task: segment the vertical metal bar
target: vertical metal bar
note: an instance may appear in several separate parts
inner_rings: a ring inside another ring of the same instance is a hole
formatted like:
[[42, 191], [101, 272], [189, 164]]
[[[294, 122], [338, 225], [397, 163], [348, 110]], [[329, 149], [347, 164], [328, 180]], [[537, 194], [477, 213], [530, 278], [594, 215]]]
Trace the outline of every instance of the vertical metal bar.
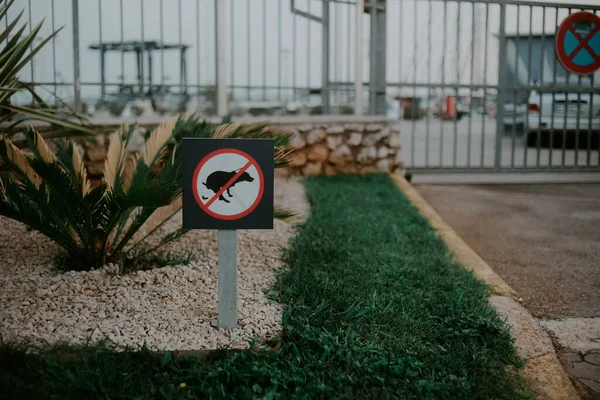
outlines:
[[[511, 135], [511, 168], [514, 168], [515, 161], [516, 139], [516, 133], [517, 127], [516, 118], [518, 111], [520, 90], [514, 89], [514, 99], [513, 104], [514, 108], [513, 117], [513, 123]], [[515, 41], [515, 74], [516, 78], [515, 81], [517, 86], [520, 84], [519, 79], [519, 50], [520, 40], [519, 36], [520, 30], [520, 14], [521, 9], [519, 5], [516, 6], [517, 12], [517, 18], [516, 23], [517, 25]]]
[[161, 54], [160, 52], [161, 60], [161, 90], [164, 90], [165, 76], [164, 70], [165, 66], [164, 51], [164, 11], [163, 0], [160, 0], [160, 19], [159, 23], [160, 29], [160, 34]]
[[251, 68], [252, 64], [251, 59], [251, 21], [250, 17], [251, 11], [250, 0], [248, 0], [247, 3], [247, 61], [246, 65], [247, 69], [247, 88], [248, 100], [252, 99], [251, 98]]
[[[311, 53], [310, 49], [311, 45], [311, 20], [307, 18], [306, 20], [307, 32], [307, 40], [306, 47], [307, 53], [307, 88], [310, 98], [310, 86], [311, 76], [310, 72], [312, 63], [311, 62]], [[307, 0], [307, 6], [309, 15], [311, 12], [311, 0]]]
[[[553, 87], [552, 92], [551, 119], [550, 139], [549, 148], [549, 167], [552, 167], [553, 155], [554, 142], [555, 126], [554, 120], [555, 116], [555, 91]], [[557, 73], [557, 56], [558, 55], [554, 54], [553, 61], [553, 86], [556, 85]], [[558, 27], [558, 6], [555, 9], [555, 27]], [[553, 48], [553, 53], [557, 52]]]
[[[443, 30], [442, 63], [441, 79], [442, 87], [441, 91], [442, 95], [442, 104], [440, 108], [442, 115], [443, 113], [443, 104], [445, 100], [445, 68], [447, 36], [446, 34], [447, 30], [447, 3], [445, 0], [443, 3]], [[440, 131], [440, 144], [439, 165], [441, 169], [443, 166], [444, 142], [444, 123], [443, 116], [441, 116]]]
[[266, 0], [263, 0], [263, 33], [262, 37], [263, 41], [263, 51], [262, 49], [263, 57], [263, 78], [262, 76], [263, 84], [263, 100], [267, 100], [266, 91], [266, 72], [267, 66], [266, 68], [267, 59], [266, 54], [267, 50], [266, 35]]
[[[401, 95], [400, 90], [402, 86], [402, 73], [403, 51], [403, 26], [404, 28], [403, 19], [403, 6], [404, 2], [403, 0], [399, 0], [399, 17], [398, 15], [399, 27], [398, 49], [399, 57], [398, 78], [399, 86], [398, 90], [400, 99], [401, 99]], [[445, 7], [445, 1], [444, 4]]]
[[124, 86], [125, 79], [124, 70], [124, 53], [125, 55], [124, 48], [124, 31], [123, 4], [123, 0], [120, 0], [120, 28], [121, 58], [121, 85]]
[[294, 102], [296, 98], [297, 79], [296, 62], [297, 41], [296, 39], [297, 31], [297, 18], [295, 14], [291, 14], [292, 22], [292, 83], [293, 89], [292, 98]]
[[141, 70], [140, 79], [140, 92], [143, 96], [144, 90], [144, 71], [145, 73], [144, 64], [145, 44], [145, 40], [144, 17], [144, 1], [140, 0], [141, 16], [141, 56], [139, 60]]
[[227, 97], [226, 74], [227, 69], [226, 50], [226, 25], [227, 21], [226, 17], [227, 9], [226, 11], [227, 0], [215, 0], [216, 19], [217, 69], [216, 73], [217, 85], [217, 116], [224, 116], [228, 114], [227, 105]]
[[79, 34], [79, 11], [78, 4], [79, 0], [72, 0], [72, 9], [73, 31], [74, 74], [74, 108], [76, 112], [81, 112], [81, 97], [80, 88], [81, 84], [80, 73], [80, 57]]
[[322, 99], [322, 114], [327, 114], [330, 112], [329, 75], [330, 36], [330, 5], [328, 0], [322, 2], [322, 12], [322, 87], [321, 91]]
[[237, 327], [237, 232], [234, 230], [218, 230], [218, 324], [220, 329], [233, 329]]
[[[577, 169], [578, 166], [579, 156], [580, 134], [581, 107], [580, 105], [581, 101], [581, 94], [579, 91], [577, 94], [577, 115], [576, 124], [575, 147], [575, 157], [574, 164]], [[582, 77], [579, 74], [578, 79], [578, 87], [581, 88]]]
[[506, 79], [506, 34], [505, 30], [506, 16], [506, 4], [501, 2], [500, 7], [499, 47], [500, 51], [499, 56], [499, 69], [498, 78], [499, 84], [497, 102], [496, 129], [495, 158], [495, 169], [501, 169], [502, 151], [502, 138], [503, 132], [504, 110]]
[[[564, 108], [563, 125], [562, 144], [561, 165], [564, 169], [566, 160], [566, 136], [567, 128], [566, 130], [567, 123], [568, 101], [567, 102], [568, 93], [566, 92], [563, 94], [565, 95]], [[571, 79], [571, 75], [570, 71], [566, 70], [566, 85], [569, 85]], [[568, 14], [571, 14], [572, 10], [570, 7], [568, 10]]]
[[[28, 6], [29, 30], [31, 33], [32, 27], [31, 4], [31, 0], [28, 0]], [[35, 83], [34, 68], [34, 62], [32, 58], [29, 62], [30, 65], [31, 81]], [[30, 44], [29, 49], [30, 47], [30, 53], [33, 49], [33, 44]], [[35, 99], [32, 93], [32, 104], [35, 103]], [[35, 85], [33, 88], [34, 94], [35, 92]], [[7, 20], [8, 18], [8, 13], [6, 16]]]
[[[456, 79], [456, 84], [459, 85], [460, 83], [460, 47], [461, 7], [462, 3], [458, 1], [457, 6], [458, 6], [457, 11], [456, 48], [456, 61], [455, 65]], [[458, 104], [458, 87], [455, 90], [455, 104], [454, 127], [453, 154], [453, 167], [456, 168], [457, 162], [458, 136], [458, 112], [456, 108]]]
[[[53, 92], [56, 96], [57, 89], [56, 66], [56, 36], [52, 36], [52, 49], [53, 71]], [[52, 8], [51, 13], [51, 18], [52, 32], [56, 32], [55, 23], [55, 7], [54, 0], [52, 0], [51, 5]], [[100, 42], [101, 44], [101, 39]]]
[[[283, 52], [282, 39], [282, 3], [278, 1], [278, 62], [278, 72], [277, 76], [278, 86], [278, 99], [280, 103], [282, 99], [282, 56]], [[232, 61], [232, 67], [233, 65], [233, 59]], [[233, 6], [232, 11], [233, 13]]]
[[544, 64], [546, 43], [545, 42], [545, 23], [546, 9], [544, 6], [542, 9], [542, 18], [543, 22], [542, 27], [541, 42], [542, 40], [541, 57], [540, 80], [540, 93], [539, 116], [538, 133], [537, 142], [536, 163], [536, 167], [539, 168], [540, 164], [541, 144], [542, 134], [541, 129], [543, 109], [542, 93], [541, 91], [543, 87], [544, 83]]
[[[531, 78], [532, 72], [532, 46], [533, 48], [532, 40], [533, 12], [533, 8], [530, 4], [529, 9], [529, 26], [528, 49], [528, 85], [533, 85], [533, 82]], [[529, 147], [528, 142], [529, 130], [528, 127], [525, 133], [524, 153], [523, 162], [523, 166], [527, 168], [528, 162], [528, 155]], [[526, 117], [527, 125], [529, 125], [530, 112], [529, 107], [529, 97], [528, 99], [526, 113]]]
[[364, 94], [363, 89], [363, 50], [362, 46], [363, 42], [363, 24], [364, 0], [356, 0], [355, 19], [355, 26], [356, 24], [355, 33], [355, 83], [354, 87], [355, 97], [354, 111], [355, 115], [362, 115], [364, 102], [363, 97]]
[[474, 75], [475, 53], [475, 38], [474, 40], [475, 32], [475, 3], [471, 3], [472, 13], [471, 23], [472, 27], [471, 34], [471, 59], [470, 82], [471, 86], [469, 91], [470, 93], [469, 116], [468, 136], [467, 159], [467, 167], [470, 168], [471, 166], [471, 148], [472, 126], [472, 121], [473, 111], [472, 107], [473, 103], [473, 91], [472, 86], [474, 83]]
[[297, 42], [296, 38], [297, 32], [297, 18], [295, 14], [291, 14], [292, 22], [292, 80], [293, 92], [292, 97], [294, 102], [296, 98], [297, 79], [296, 60], [297, 45], [296, 47]]
[[485, 6], [486, 14], [485, 25], [484, 48], [484, 62], [483, 79], [483, 83], [485, 87], [484, 92], [483, 102], [484, 106], [484, 115], [482, 119], [482, 141], [481, 145], [480, 166], [482, 168], [484, 167], [485, 137], [485, 121], [487, 114], [487, 75], [488, 53], [488, 46], [489, 24], [489, 4], [486, 3]]
[[[416, 97], [417, 65], [417, 23], [413, 23], [414, 30], [413, 35], [413, 39], [414, 43], [413, 50], [413, 97], [411, 105], [411, 118], [412, 122], [411, 143], [411, 166], [415, 167], [414, 157], [415, 159], [415, 152], [416, 120], [416, 116], [417, 112], [415, 111]], [[418, 21], [417, 0], [413, 1], [414, 13], [414, 21]]]
[[429, 155], [430, 133], [430, 112], [429, 108], [431, 95], [431, 60], [432, 42], [432, 38], [431, 31], [432, 25], [431, 21], [433, 13], [432, 6], [432, 1], [428, 0], [428, 41], [427, 76], [427, 97], [426, 108], [427, 112], [426, 125], [426, 132], [425, 155], [425, 167], [427, 168], [429, 165]]
[[[591, 138], [593, 131], [592, 120], [592, 116], [594, 105], [593, 98], [594, 100], [594, 94], [590, 93], [590, 97], [588, 115], [588, 121], [587, 142], [587, 153], [586, 166], [589, 168], [591, 164]], [[594, 74], [592, 74], [590, 79], [591, 85], [590, 87], [593, 88], [595, 83], [594, 82]], [[600, 159], [600, 150], [599, 152], [599, 161]], [[599, 140], [600, 143], [600, 137]]]
[[200, 25], [201, 27], [200, 20], [200, 0], [196, 0], [196, 21], [197, 19], [196, 28], [196, 57], [197, 69], [196, 74], [197, 72], [198, 98], [201, 92], [201, 79], [200, 81], [201, 73], [201, 69], [200, 46]]
[[234, 52], [235, 35], [235, 31], [234, 10], [235, 12], [234, 4], [234, 0], [230, 0], [229, 6], [230, 6], [230, 47], [230, 57], [229, 61], [230, 71], [230, 81], [232, 97], [235, 89], [234, 69], [235, 69]]
[[[347, 34], [346, 36], [348, 45], [347, 46], [347, 57], [345, 61], [347, 68], [346, 74], [346, 78], [347, 82], [351, 82], [351, 72], [350, 68], [351, 62], [350, 63], [351, 56], [351, 52], [352, 24], [351, 26], [352, 13], [351, 6], [347, 4], [346, 8], [347, 12]], [[351, 90], [348, 86], [346, 89], [346, 103], [349, 103], [350, 97], [350, 90]]]
[[[184, 73], [185, 69], [184, 64], [184, 52], [182, 48], [182, 9], [181, 0], [179, 0], [178, 3], [178, 43], [181, 56], [180, 59], [180, 93], [179, 91], [180, 96], [187, 91], [187, 88], [184, 88]], [[182, 97], [179, 101], [183, 101]]]

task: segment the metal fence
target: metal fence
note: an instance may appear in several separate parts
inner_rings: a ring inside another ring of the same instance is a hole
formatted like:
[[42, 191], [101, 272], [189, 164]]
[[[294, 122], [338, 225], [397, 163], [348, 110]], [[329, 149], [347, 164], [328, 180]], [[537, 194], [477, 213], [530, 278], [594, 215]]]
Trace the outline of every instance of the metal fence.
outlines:
[[168, 0], [50, 0], [32, 5], [32, 0], [18, 0], [6, 23], [24, 8], [30, 25], [46, 17], [45, 35], [63, 25], [67, 26], [22, 74], [22, 78], [36, 83], [41, 96], [54, 92], [89, 114], [94, 122], [136, 118], [140, 120], [189, 109], [207, 115], [228, 113], [232, 115], [339, 114], [361, 113], [384, 114], [400, 120], [404, 159], [408, 168], [460, 171], [515, 170], [600, 170], [600, 73], [583, 78], [567, 72], [556, 59], [554, 37], [558, 25], [571, 13], [584, 10], [600, 14], [600, 5], [506, 0]]

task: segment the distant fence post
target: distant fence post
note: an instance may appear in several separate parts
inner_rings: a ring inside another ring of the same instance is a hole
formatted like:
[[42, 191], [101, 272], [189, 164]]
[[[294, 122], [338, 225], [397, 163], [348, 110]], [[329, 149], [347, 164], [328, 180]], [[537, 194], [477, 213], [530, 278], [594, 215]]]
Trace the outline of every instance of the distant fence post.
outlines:
[[216, 96], [217, 116], [224, 116], [228, 114], [226, 76], [227, 65], [226, 54], [226, 25], [227, 21], [226, 14], [226, 0], [215, 0], [216, 24], [216, 57], [217, 61], [216, 70]]
[[507, 79], [506, 74], [507, 70], [506, 61], [507, 50], [506, 45], [506, 34], [505, 30], [506, 22], [506, 4], [501, 2], [500, 7], [499, 47], [498, 86], [496, 121], [495, 155], [495, 169], [501, 169], [502, 153], [502, 140], [504, 133], [505, 96], [505, 92]]
[[355, 98], [354, 111], [355, 115], [362, 115], [364, 102], [363, 97], [363, 50], [362, 46], [363, 34], [363, 26], [364, 0], [356, 0], [356, 11], [355, 54]]
[[72, 8], [73, 50], [74, 58], [73, 56], [74, 64], [74, 107], [75, 111], [79, 113], [82, 111], [81, 104], [81, 94], [80, 89], [81, 85], [80, 70], [80, 55], [79, 32], [79, 15], [78, 0], [72, 0]]

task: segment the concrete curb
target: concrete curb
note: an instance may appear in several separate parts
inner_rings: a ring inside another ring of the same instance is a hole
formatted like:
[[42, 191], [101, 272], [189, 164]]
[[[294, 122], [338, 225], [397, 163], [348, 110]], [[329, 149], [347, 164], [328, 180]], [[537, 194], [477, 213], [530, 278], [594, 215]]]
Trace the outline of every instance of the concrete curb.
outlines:
[[539, 399], [580, 399], [569, 378], [559, 362], [554, 348], [550, 339], [526, 309], [520, 305], [517, 293], [472, 249], [464, 241], [402, 176], [397, 174], [391, 174], [391, 178], [410, 201], [429, 222], [431, 226], [444, 241], [457, 260], [466, 268], [473, 271], [477, 277], [490, 286], [492, 293], [490, 304], [497, 310], [498, 314], [504, 316], [511, 327], [511, 333], [515, 340], [515, 345], [520, 356], [524, 358], [526, 365], [522, 373], [528, 384], [531, 391]]

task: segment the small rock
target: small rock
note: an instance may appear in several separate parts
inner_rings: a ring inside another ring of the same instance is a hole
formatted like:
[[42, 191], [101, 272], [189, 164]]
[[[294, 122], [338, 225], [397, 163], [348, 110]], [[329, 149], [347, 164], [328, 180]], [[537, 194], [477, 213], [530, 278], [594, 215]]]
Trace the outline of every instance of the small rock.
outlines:
[[366, 164], [373, 160], [377, 159], [377, 151], [375, 147], [371, 146], [372, 147], [365, 147], [361, 149], [357, 155], [357, 161], [361, 164]]
[[337, 174], [336, 170], [332, 165], [328, 164], [327, 163], [324, 167], [324, 171], [325, 175], [332, 176]]
[[387, 159], [382, 159], [378, 161], [376, 165], [379, 172], [389, 172], [390, 170], [390, 161]]
[[322, 165], [322, 163], [318, 162], [309, 162], [303, 167], [302, 171], [304, 175], [317, 175], [321, 173]]
[[393, 124], [391, 127], [392, 132], [400, 132], [400, 124]]
[[388, 141], [389, 148], [390, 147], [396, 149], [400, 149], [401, 147], [400, 134], [398, 133], [393, 133], [389, 136]]
[[63, 318], [61, 322], [62, 322], [63, 325], [68, 326], [70, 327], [75, 325], [77, 321], [73, 318]]
[[340, 134], [344, 133], [344, 129], [343, 126], [337, 125], [335, 125], [328, 128], [327, 129], [326, 133], [329, 134]]
[[365, 128], [365, 131], [368, 132], [376, 132], [380, 131], [385, 127], [381, 124], [375, 124], [371, 123], [373, 124], [367, 124]]
[[364, 126], [363, 124], [355, 123], [349, 123], [344, 125], [345, 130], [348, 131], [363, 132], [364, 128]]
[[363, 136], [363, 134], [358, 132], [354, 132], [350, 134], [346, 142], [349, 146], [357, 146], [361, 144]]
[[372, 166], [364, 166], [366, 167], [362, 167], [361, 172], [363, 174], [375, 173], [379, 172], [377, 168], [378, 167]]
[[311, 131], [313, 129], [313, 125], [309, 124], [304, 124], [296, 127], [297, 130], [302, 133]]
[[327, 160], [329, 153], [328, 149], [324, 146], [320, 145], [314, 145], [309, 151], [307, 156], [308, 160], [313, 161], [323, 161]]
[[289, 164], [292, 167], [301, 167], [305, 165], [307, 161], [307, 157], [305, 153], [303, 152], [295, 152], [292, 159]]
[[290, 147], [294, 149], [301, 149], [305, 147], [306, 146], [306, 142], [299, 133], [295, 133], [291, 138], [290, 143]]
[[382, 159], [387, 157], [389, 153], [389, 148], [384, 146], [381, 146], [377, 151], [377, 158]]
[[44, 297], [48, 295], [48, 290], [44, 289], [37, 289], [35, 292], [35, 296], [38, 297]]
[[327, 136], [327, 145], [330, 150], [335, 150], [342, 145], [343, 141], [343, 137], [339, 135], [335, 135], [333, 136]]
[[378, 133], [371, 133], [369, 134], [365, 134], [362, 141], [362, 145], [367, 147], [375, 145], [380, 139], [380, 137]]
[[337, 165], [343, 164], [347, 161], [352, 159], [352, 152], [350, 148], [346, 145], [342, 145], [333, 152], [330, 154], [329, 159], [330, 162]]
[[325, 139], [326, 135], [326, 133], [324, 129], [314, 129], [307, 134], [306, 142], [309, 144], [314, 144], [321, 141]]

